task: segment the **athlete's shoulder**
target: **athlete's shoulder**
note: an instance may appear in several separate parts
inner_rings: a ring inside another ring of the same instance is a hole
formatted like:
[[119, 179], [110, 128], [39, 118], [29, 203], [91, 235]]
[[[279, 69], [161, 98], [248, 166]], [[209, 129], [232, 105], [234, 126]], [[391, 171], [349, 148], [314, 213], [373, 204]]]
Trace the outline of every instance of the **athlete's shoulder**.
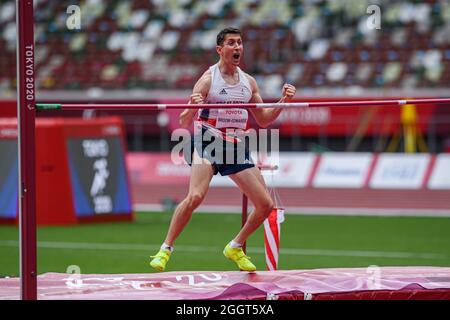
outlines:
[[252, 82], [256, 82], [255, 78], [248, 73], [244, 71], [242, 71], [248, 80]]
[[210, 81], [211, 81], [212, 75], [212, 73], [210, 68], [208, 68], [202, 75], [199, 80]]
[[249, 83], [250, 87], [251, 85], [252, 90], [254, 90], [258, 88], [257, 83], [255, 78], [249, 74], [243, 71], [242, 71], [247, 79]]
[[196, 83], [194, 87], [194, 92], [200, 92], [207, 93], [209, 90], [211, 85], [212, 79], [212, 74], [210, 69], [207, 69], [201, 76]]

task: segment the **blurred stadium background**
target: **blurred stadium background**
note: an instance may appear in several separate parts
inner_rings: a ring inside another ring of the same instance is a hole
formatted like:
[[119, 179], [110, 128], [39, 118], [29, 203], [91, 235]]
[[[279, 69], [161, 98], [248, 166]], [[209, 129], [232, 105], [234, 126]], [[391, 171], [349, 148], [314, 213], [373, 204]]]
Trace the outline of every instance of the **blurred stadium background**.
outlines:
[[[241, 67], [256, 78], [265, 101], [277, 101], [284, 81], [297, 85], [297, 101], [326, 101], [450, 97], [450, 0], [409, 1], [359, 0], [328, 1], [248, 0], [239, 1], [219, 0], [97, 0], [75, 1], [35, 0], [36, 77], [37, 101], [58, 102], [185, 103], [198, 77], [216, 61], [215, 36], [225, 26], [237, 26], [244, 32], [244, 59]], [[403, 107], [337, 108], [326, 107], [285, 111], [271, 128], [280, 130], [280, 169], [272, 175], [286, 209], [288, 216], [282, 228], [280, 267], [286, 269], [380, 265], [450, 265], [450, 105], [429, 105]], [[61, 224], [60, 218], [66, 215], [65, 206], [74, 205], [75, 216], [83, 215], [72, 190], [74, 174], [89, 180], [93, 174], [82, 170], [70, 171], [67, 190], [57, 184], [77, 147], [68, 147], [68, 157], [52, 159], [53, 154], [64, 154], [70, 139], [65, 128], [78, 125], [79, 139], [101, 139], [76, 121], [99, 128], [110, 120], [122, 129], [114, 132], [124, 144], [111, 159], [126, 163], [126, 174], [111, 169], [110, 176], [117, 185], [126, 180], [128, 187], [124, 189], [136, 214], [132, 223], [39, 228], [39, 271], [64, 271], [69, 264], [79, 264], [84, 272], [149, 272], [144, 256], [155, 250], [163, 238], [173, 208], [187, 191], [189, 167], [172, 164], [169, 152], [176, 142], [169, 139], [177, 126], [178, 111], [99, 111], [67, 112], [49, 111], [38, 115], [37, 131], [38, 141], [38, 216], [43, 224]], [[217, 176], [201, 210], [208, 213], [197, 216], [179, 241], [180, 251], [170, 270], [233, 269], [220, 258], [221, 247], [239, 227], [240, 216], [226, 213], [240, 213], [241, 194], [225, 180]], [[14, 162], [16, 101], [16, 51], [15, 0], [0, 0], [0, 222], [16, 222]], [[0, 225], [0, 276], [18, 274], [17, 227]], [[249, 253], [261, 261], [257, 267], [263, 268], [262, 234], [260, 229], [251, 239]], [[66, 11], [71, 4], [81, 7], [81, 30], [69, 30], [66, 23], [71, 14]], [[370, 4], [381, 8], [381, 29], [369, 29], [366, 22], [373, 14], [366, 11]], [[197, 263], [192, 255], [208, 241], [211, 257]], [[48, 127], [58, 126], [62, 140], [57, 140]], [[107, 207], [101, 211], [92, 210], [93, 216], [109, 212]], [[131, 211], [126, 202], [117, 212]], [[77, 223], [72, 220], [63, 218], [64, 223]], [[61, 209], [54, 213], [54, 203]]]

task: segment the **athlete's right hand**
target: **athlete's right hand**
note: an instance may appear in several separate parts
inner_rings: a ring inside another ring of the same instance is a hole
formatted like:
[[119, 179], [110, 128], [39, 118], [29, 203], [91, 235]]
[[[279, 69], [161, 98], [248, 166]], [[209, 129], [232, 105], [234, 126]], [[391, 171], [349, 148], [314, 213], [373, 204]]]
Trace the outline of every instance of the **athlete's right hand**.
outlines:
[[202, 104], [204, 101], [203, 96], [199, 93], [195, 93], [190, 96], [190, 100], [189, 103], [192, 104]]

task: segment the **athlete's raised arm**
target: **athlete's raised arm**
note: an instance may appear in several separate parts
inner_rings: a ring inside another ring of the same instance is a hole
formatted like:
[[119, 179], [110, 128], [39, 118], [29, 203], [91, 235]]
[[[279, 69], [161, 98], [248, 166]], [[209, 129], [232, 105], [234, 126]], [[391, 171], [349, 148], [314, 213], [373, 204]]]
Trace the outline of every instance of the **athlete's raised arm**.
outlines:
[[[189, 101], [188, 104], [202, 104], [207, 96], [211, 85], [211, 73], [208, 69], [199, 79], [195, 85]], [[179, 121], [180, 125], [184, 128], [188, 128], [192, 123], [195, 115], [198, 109], [186, 109], [180, 114]]]
[[[281, 108], [265, 108], [263, 109], [250, 109], [250, 110], [259, 126], [265, 128], [273, 122], [279, 115], [283, 109]], [[278, 103], [286, 103], [291, 101], [295, 94], [296, 88], [292, 85], [286, 83], [283, 85], [282, 92], [282, 96]], [[250, 101], [252, 103], [263, 103], [256, 80], [252, 77], [250, 75], [246, 75], [250, 83], [252, 90], [252, 97]]]

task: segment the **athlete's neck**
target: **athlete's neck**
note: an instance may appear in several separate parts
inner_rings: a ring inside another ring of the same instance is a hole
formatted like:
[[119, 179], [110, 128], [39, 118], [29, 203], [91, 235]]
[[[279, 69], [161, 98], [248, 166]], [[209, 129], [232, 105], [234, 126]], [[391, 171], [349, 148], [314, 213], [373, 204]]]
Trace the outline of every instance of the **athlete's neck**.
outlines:
[[227, 64], [222, 60], [220, 60], [219, 63], [219, 69], [223, 76], [224, 75], [225, 75], [233, 77], [237, 72], [237, 66], [231, 64]]

